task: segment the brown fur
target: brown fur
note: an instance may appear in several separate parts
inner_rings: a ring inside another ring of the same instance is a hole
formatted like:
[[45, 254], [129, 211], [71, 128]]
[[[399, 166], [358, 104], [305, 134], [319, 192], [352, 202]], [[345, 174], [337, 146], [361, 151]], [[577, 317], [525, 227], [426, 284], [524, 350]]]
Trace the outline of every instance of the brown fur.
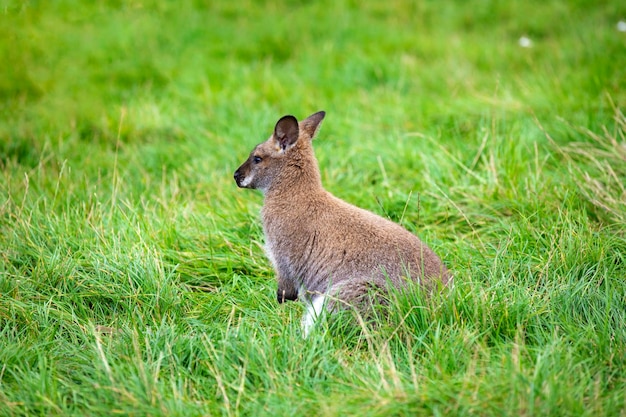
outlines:
[[310, 300], [316, 294], [326, 294], [347, 304], [356, 304], [371, 289], [384, 290], [389, 284], [400, 288], [406, 279], [416, 280], [429, 289], [436, 281], [446, 285], [449, 279], [448, 271], [438, 256], [415, 236], [397, 224], [372, 213], [349, 204], [333, 196], [323, 188], [317, 163], [312, 146], [312, 141], [324, 117], [325, 112], [317, 112], [299, 123], [293, 116], [285, 116], [277, 122], [273, 135], [266, 141], [256, 146], [248, 158], [236, 171], [234, 177], [239, 187], [261, 189], [265, 196], [262, 218], [268, 254], [276, 270], [278, 282], [278, 301], [294, 300], [299, 297]]

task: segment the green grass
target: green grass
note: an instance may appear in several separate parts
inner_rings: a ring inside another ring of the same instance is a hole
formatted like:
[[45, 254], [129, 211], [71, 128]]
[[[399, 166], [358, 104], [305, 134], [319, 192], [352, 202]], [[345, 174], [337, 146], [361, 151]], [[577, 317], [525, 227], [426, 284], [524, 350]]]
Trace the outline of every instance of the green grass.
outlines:
[[[626, 19], [626, 6], [616, 1], [437, 2], [391, 1], [255, 1], [161, 2], [0, 1], [0, 415], [360, 415], [626, 416], [626, 77], [626, 34], [617, 30], [617, 21]], [[267, 138], [280, 115], [295, 114], [299, 119], [321, 109], [328, 111], [316, 148], [325, 186], [340, 197], [397, 221], [429, 242], [455, 273], [455, 286], [428, 300], [417, 289], [394, 295], [397, 302], [371, 323], [341, 316], [326, 322], [306, 341], [300, 335], [301, 304], [276, 304], [273, 272], [263, 253], [259, 211], [263, 199], [258, 193], [237, 189], [231, 175], [255, 144]], [[521, 35], [533, 40], [531, 49], [517, 44]]]

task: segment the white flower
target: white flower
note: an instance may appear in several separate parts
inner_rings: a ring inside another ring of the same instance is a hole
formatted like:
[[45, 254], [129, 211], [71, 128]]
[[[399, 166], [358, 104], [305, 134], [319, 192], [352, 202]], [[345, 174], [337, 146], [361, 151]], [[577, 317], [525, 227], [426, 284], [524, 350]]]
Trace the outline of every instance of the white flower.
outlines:
[[532, 47], [532, 43], [531, 39], [525, 36], [521, 36], [518, 42], [520, 46], [524, 48], [528, 48]]
[[626, 21], [620, 20], [617, 24], [617, 30], [621, 32], [626, 32]]

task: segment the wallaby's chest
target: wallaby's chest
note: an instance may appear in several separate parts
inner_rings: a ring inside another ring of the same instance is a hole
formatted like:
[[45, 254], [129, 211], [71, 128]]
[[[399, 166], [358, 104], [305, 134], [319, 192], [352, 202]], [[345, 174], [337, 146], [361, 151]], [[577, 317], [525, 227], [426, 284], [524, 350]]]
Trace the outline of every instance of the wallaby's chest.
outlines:
[[268, 256], [274, 265], [278, 266], [287, 261], [291, 258], [291, 253], [300, 250], [301, 241], [306, 240], [308, 231], [304, 227], [300, 228], [297, 224], [291, 221], [287, 221], [283, 222], [279, 221], [270, 220], [263, 222], [263, 227], [265, 238], [265, 246]]
[[311, 215], [299, 210], [288, 211], [275, 209], [269, 212], [264, 208], [262, 215], [265, 238], [265, 249], [268, 257], [279, 273], [285, 276], [292, 276], [301, 274], [310, 260], [312, 245], [315, 240], [316, 231], [315, 222]]

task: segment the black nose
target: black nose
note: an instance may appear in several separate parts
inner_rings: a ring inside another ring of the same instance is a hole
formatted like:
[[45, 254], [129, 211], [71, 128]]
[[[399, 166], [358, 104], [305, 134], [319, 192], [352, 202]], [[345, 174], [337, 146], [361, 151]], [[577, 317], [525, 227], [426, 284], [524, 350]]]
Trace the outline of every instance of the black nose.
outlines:
[[241, 175], [238, 169], [234, 174], [234, 178], [237, 183], [239, 183], [239, 180]]

